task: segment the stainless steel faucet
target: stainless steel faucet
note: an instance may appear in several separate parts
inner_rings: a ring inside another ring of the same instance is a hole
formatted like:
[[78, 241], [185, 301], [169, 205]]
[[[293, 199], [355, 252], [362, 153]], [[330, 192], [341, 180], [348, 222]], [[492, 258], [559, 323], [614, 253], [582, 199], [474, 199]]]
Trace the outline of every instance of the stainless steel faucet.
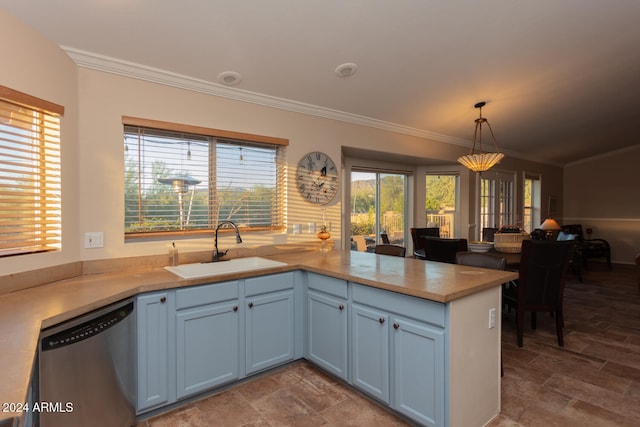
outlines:
[[229, 250], [221, 251], [218, 250], [218, 232], [221, 227], [226, 224], [230, 225], [235, 231], [236, 239], [236, 243], [240, 244], [242, 241], [237, 225], [233, 222], [228, 220], [224, 220], [219, 222], [215, 230], [215, 244], [213, 253], [213, 257], [212, 261], [215, 262], [222, 261], [221, 258], [225, 256], [228, 251]]

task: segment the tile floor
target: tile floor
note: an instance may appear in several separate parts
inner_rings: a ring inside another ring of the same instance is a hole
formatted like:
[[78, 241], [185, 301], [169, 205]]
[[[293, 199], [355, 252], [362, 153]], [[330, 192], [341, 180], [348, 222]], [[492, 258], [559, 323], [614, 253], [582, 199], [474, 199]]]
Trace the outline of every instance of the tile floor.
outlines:
[[208, 397], [170, 412], [139, 423], [137, 427], [201, 427], [208, 426], [231, 427], [320, 426], [330, 427], [336, 426], [403, 426], [408, 425], [391, 413], [318, 370], [306, 362], [301, 361], [269, 374], [233, 387], [219, 394]]
[[[488, 425], [492, 427], [515, 426], [640, 426], [640, 291], [638, 287], [638, 271], [634, 266], [615, 265], [612, 273], [596, 263], [584, 275], [584, 284], [571, 275], [567, 279], [565, 298], [565, 348], [557, 347], [554, 320], [542, 314], [538, 316], [538, 328], [535, 332], [525, 323], [524, 348], [517, 348], [514, 314], [503, 316], [503, 357], [505, 374], [502, 380], [502, 413]], [[223, 392], [139, 423], [137, 427], [188, 426], [256, 427], [285, 426], [403, 426], [407, 423], [304, 362], [299, 362], [270, 374], [234, 387]]]
[[554, 319], [542, 314], [538, 314], [538, 330], [531, 331], [528, 315], [525, 319], [524, 346], [517, 348], [514, 314], [503, 319], [503, 358], [505, 375], [502, 380], [502, 413], [489, 426], [640, 426], [640, 291], [638, 283], [639, 271], [634, 265], [615, 265], [611, 273], [602, 264], [592, 263], [583, 276], [584, 284], [569, 274], [565, 292], [565, 348], [557, 347]]

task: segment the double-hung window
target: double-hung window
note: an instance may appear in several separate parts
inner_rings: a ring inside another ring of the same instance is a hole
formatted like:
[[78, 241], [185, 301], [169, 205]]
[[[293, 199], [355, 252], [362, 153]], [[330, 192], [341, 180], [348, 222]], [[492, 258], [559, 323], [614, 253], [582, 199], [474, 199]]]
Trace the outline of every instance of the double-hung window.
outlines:
[[64, 112], [64, 108], [49, 102], [5, 87], [0, 86], [0, 256], [6, 256], [57, 250], [61, 249], [61, 180], [60, 157], [60, 117]]
[[514, 174], [510, 173], [489, 171], [481, 174], [480, 183], [480, 220], [481, 228], [498, 228], [505, 225], [513, 225], [515, 220], [513, 198], [514, 200]]
[[127, 239], [155, 234], [194, 234], [211, 231], [221, 221], [229, 219], [245, 230], [275, 230], [283, 228], [285, 155], [287, 140], [276, 138], [125, 117], [123, 121], [124, 127], [125, 174], [124, 179], [125, 204], [124, 226]]

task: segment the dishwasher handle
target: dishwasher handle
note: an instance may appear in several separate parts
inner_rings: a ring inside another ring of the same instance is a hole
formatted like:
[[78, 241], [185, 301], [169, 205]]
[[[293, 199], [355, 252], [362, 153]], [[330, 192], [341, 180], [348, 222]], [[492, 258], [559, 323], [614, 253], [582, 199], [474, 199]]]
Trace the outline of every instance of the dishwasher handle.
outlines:
[[134, 301], [127, 304], [103, 315], [78, 325], [54, 334], [50, 336], [43, 338], [41, 342], [41, 351], [47, 351], [52, 350], [82, 341], [105, 331], [119, 323], [131, 314], [134, 309]]

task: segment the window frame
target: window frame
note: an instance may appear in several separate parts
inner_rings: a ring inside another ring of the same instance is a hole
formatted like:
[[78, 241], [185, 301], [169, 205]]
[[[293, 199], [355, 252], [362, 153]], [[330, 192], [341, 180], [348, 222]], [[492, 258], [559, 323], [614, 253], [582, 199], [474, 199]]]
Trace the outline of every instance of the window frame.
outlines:
[[[22, 215], [17, 223], [7, 209], [0, 213], [0, 220], [7, 222], [15, 231], [0, 235], [0, 257], [23, 255], [41, 252], [60, 251], [62, 247], [62, 217], [61, 160], [62, 150], [61, 137], [62, 117], [64, 113], [64, 107], [19, 91], [0, 85], [0, 98], [7, 107], [2, 106], [2, 112], [7, 113], [8, 119], [7, 124], [11, 125], [12, 114], [17, 113], [16, 122], [22, 125], [22, 131], [8, 129], [0, 132], [0, 140], [4, 146], [6, 160], [0, 161], [0, 180], [6, 180], [8, 184], [0, 184], [0, 201], [14, 206], [13, 212], [22, 212], [31, 211], [29, 215]], [[9, 191], [4, 191], [3, 188], [22, 188], [29, 192], [29, 197], [22, 200]], [[13, 187], [8, 183], [15, 179]], [[30, 121], [25, 120], [31, 116]]]
[[[541, 193], [541, 174], [523, 172], [523, 229], [528, 232], [532, 232], [542, 222]], [[527, 187], [529, 185], [530, 195], [529, 206], [527, 203]]]
[[502, 226], [513, 225], [515, 220], [515, 188], [516, 179], [515, 172], [501, 171], [491, 171], [479, 173], [478, 186], [478, 198], [477, 215], [481, 234], [483, 228], [487, 227], [494, 228], [499, 228]]
[[[454, 182], [454, 211], [448, 211], [444, 214], [438, 214], [428, 213], [425, 207], [425, 224], [429, 225], [429, 216], [434, 216], [438, 219], [432, 222], [436, 223], [440, 229], [440, 237], [447, 238], [454, 238], [460, 234], [460, 180], [460, 172], [435, 171], [428, 171], [425, 175], [424, 179], [425, 183], [425, 199], [429, 193], [428, 181], [430, 177], [437, 177], [435, 178], [445, 177], [452, 178]], [[449, 215], [453, 218], [453, 221], [449, 221], [445, 218]]]
[[[276, 223], [269, 226], [242, 227], [243, 232], [252, 231], [280, 231], [285, 229], [285, 208], [286, 180], [286, 148], [289, 143], [288, 139], [217, 129], [148, 119], [126, 116], [122, 116], [123, 138], [127, 127], [135, 127], [170, 132], [180, 133], [223, 140], [244, 141], [255, 146], [263, 144], [267, 147], [275, 147], [277, 157], [276, 164], [276, 193], [278, 210], [276, 214], [277, 218]], [[210, 185], [209, 192], [211, 198], [208, 203], [208, 212], [209, 227], [205, 228], [170, 230], [159, 230], [124, 232], [125, 242], [136, 240], [156, 238], [193, 237], [200, 235], [211, 235], [216, 225], [215, 210], [214, 191]], [[212, 175], [216, 166], [210, 163], [215, 156], [209, 153], [209, 166], [207, 170], [209, 185], [214, 181]]]

